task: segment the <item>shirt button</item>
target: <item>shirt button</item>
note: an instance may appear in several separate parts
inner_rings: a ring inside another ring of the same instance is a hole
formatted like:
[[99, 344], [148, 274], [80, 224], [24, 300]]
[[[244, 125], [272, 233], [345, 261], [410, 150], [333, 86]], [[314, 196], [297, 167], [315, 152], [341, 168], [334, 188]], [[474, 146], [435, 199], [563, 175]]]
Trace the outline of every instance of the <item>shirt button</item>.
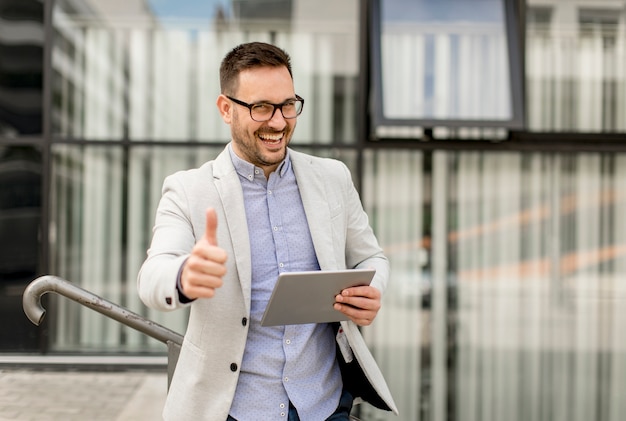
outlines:
[[231, 363], [230, 366], [230, 370], [233, 372], [237, 371], [238, 367], [236, 363]]
[[280, 406], [281, 409], [285, 408], [285, 404], [283, 403], [281, 403]]
[[270, 190], [268, 190], [268, 194], [271, 195], [272, 193], [272, 191]]
[[257, 169], [255, 170], [255, 174], [259, 174], [260, 171]]
[[281, 417], [284, 417], [286, 415], [285, 412], [281, 412], [280, 416], [281, 414]]
[[288, 382], [289, 380], [288, 376], [287, 378], [286, 376], [284, 379], [285, 382]]
[[279, 263], [279, 267], [282, 267], [280, 268], [284, 267], [284, 263]]
[[273, 229], [274, 231], [278, 231], [279, 228], [276, 226], [274, 226]]
[[247, 319], [248, 318], [244, 317], [241, 322], [244, 327], [247, 325]]
[[284, 342], [289, 345], [290, 343], [291, 345], [291, 341], [288, 339]]

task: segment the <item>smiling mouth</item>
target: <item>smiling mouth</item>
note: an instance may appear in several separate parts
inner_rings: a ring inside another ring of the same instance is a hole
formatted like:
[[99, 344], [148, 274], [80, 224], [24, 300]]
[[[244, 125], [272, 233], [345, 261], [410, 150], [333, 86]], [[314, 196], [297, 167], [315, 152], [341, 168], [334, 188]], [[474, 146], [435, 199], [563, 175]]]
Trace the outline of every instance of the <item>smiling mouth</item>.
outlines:
[[282, 133], [270, 134], [266, 133], [258, 135], [261, 140], [265, 143], [272, 144], [279, 144], [283, 138], [284, 134], [281, 132]]

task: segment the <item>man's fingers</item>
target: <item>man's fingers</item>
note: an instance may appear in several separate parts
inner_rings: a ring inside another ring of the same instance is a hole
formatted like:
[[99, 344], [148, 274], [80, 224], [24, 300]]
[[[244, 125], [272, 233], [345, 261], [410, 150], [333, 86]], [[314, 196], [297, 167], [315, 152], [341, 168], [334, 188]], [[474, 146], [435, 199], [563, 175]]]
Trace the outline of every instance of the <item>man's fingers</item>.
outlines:
[[377, 311], [381, 308], [380, 301], [368, 298], [362, 297], [349, 297], [342, 295], [338, 295], [334, 298], [336, 302], [344, 305], [349, 306], [358, 310]]
[[189, 299], [204, 298], [211, 298], [215, 293], [215, 289], [221, 287], [223, 283], [222, 277], [226, 271], [224, 265], [204, 259], [192, 254], [187, 261], [183, 270], [181, 281], [182, 291]]
[[346, 315], [355, 323], [360, 326], [365, 326], [370, 325], [376, 316], [377, 311], [361, 309], [345, 303], [341, 303], [336, 302], [334, 305], [335, 310], [339, 311]]
[[207, 275], [212, 276], [221, 277], [227, 272], [224, 263], [226, 259], [226, 254], [222, 249], [216, 248], [211, 248], [211, 250], [204, 250], [200, 248], [189, 257], [186, 263], [186, 268], [192, 273], [201, 278], [203, 276]]
[[200, 284], [191, 284], [187, 283], [186, 287], [184, 289], [184, 293], [186, 297], [191, 299], [204, 298], [211, 298], [215, 295], [216, 289], [220, 286], [208, 286]]
[[197, 288], [211, 288], [213, 289], [222, 287], [223, 282], [222, 278], [218, 276], [206, 275], [202, 275], [192, 274], [187, 278], [186, 287]]
[[355, 287], [347, 288], [341, 291], [340, 295], [344, 297], [362, 297], [376, 300], [380, 300], [381, 296], [380, 292], [377, 288], [370, 286], [357, 286]]
[[381, 306], [381, 296], [380, 292], [377, 288], [369, 286], [362, 286], [344, 289], [341, 293], [335, 296], [335, 301], [334, 308], [348, 316], [353, 321], [358, 325], [362, 326], [366, 326], [372, 323], [376, 316]]
[[204, 237], [210, 245], [217, 246], [217, 237], [216, 233], [217, 229], [217, 215], [215, 209], [209, 207], [206, 211], [206, 225]]

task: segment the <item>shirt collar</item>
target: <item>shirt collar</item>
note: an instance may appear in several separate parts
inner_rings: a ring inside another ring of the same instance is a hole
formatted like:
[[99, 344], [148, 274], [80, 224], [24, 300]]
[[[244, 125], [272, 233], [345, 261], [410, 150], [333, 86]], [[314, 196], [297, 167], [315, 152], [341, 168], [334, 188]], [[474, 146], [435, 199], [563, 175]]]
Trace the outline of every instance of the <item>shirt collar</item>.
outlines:
[[[251, 181], [257, 176], [264, 176], [264, 171], [259, 167], [257, 167], [251, 163], [240, 158], [234, 151], [231, 143], [229, 143], [228, 148], [231, 160], [235, 169], [239, 175]], [[290, 153], [288, 147], [285, 158], [281, 163], [280, 163], [275, 172], [277, 172], [280, 177], [283, 177], [291, 167]]]

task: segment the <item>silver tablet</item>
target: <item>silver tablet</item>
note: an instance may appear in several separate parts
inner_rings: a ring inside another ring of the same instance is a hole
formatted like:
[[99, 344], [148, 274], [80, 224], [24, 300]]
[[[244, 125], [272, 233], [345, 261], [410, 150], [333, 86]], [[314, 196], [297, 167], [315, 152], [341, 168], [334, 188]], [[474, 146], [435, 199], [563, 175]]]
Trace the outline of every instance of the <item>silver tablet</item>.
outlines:
[[344, 289], [349, 287], [369, 285], [375, 273], [375, 269], [355, 269], [351, 270], [292, 272], [280, 273], [261, 322], [261, 326], [270, 326], [294, 324], [335, 322], [349, 319], [347, 316], [333, 308], [335, 301], [334, 297]]

